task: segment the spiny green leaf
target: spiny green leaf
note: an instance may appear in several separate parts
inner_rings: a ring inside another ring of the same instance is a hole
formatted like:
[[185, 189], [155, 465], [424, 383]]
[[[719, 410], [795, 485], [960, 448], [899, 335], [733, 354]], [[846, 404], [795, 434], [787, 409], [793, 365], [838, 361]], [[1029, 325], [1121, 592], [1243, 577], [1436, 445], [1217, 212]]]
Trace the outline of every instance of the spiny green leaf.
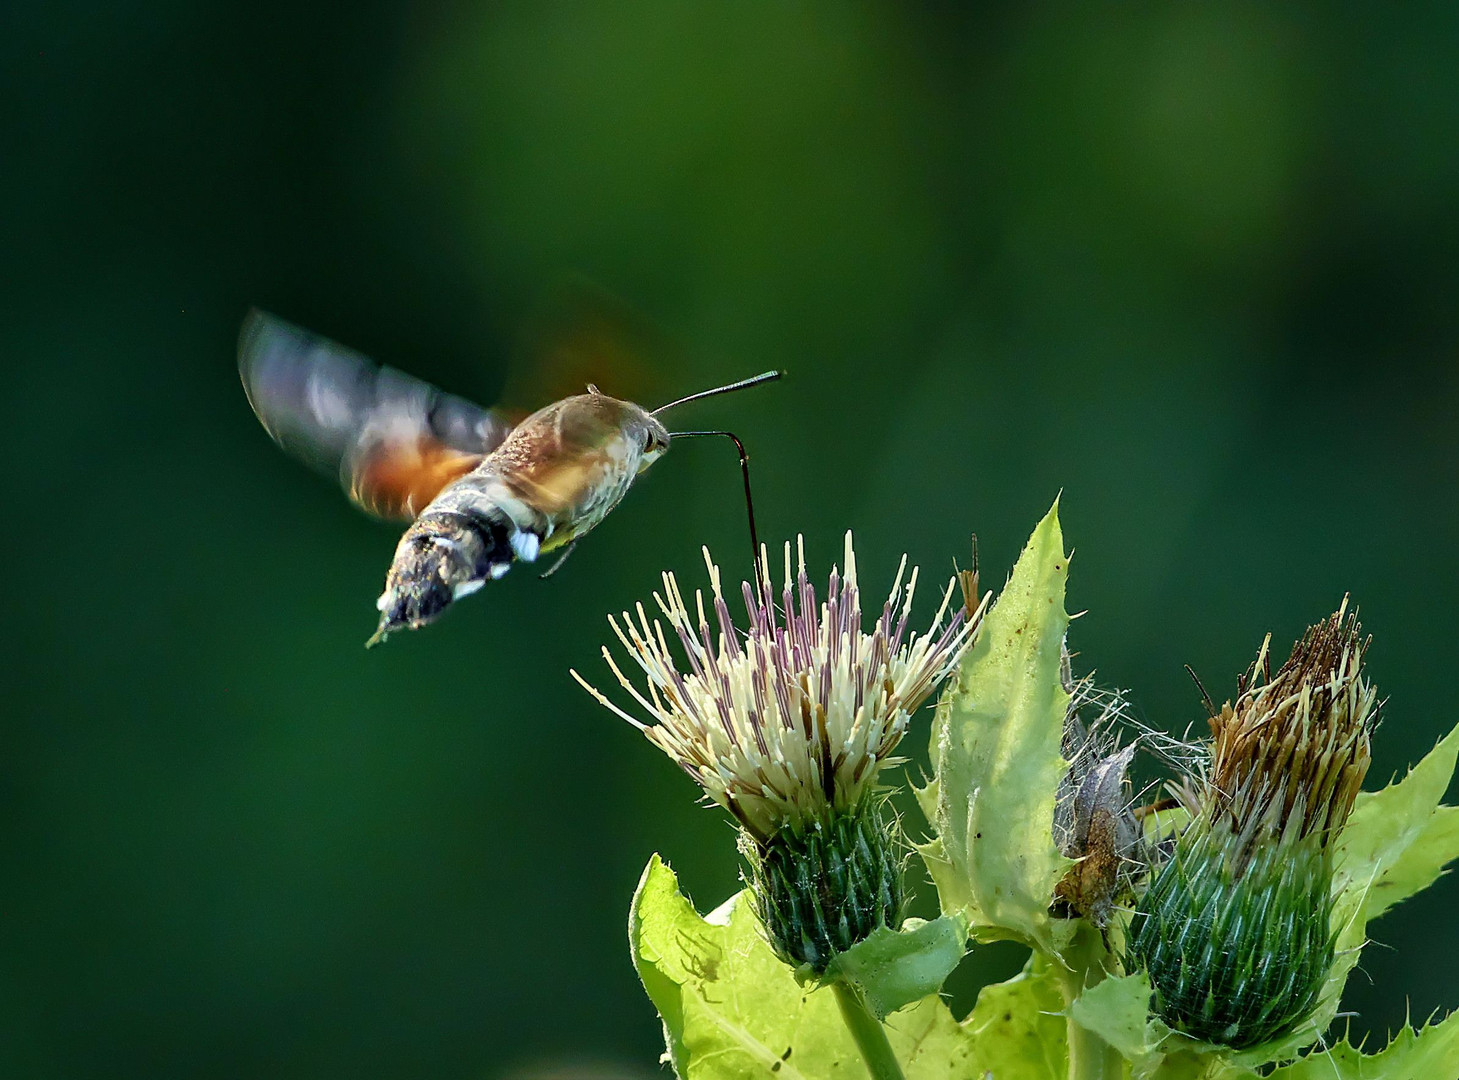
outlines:
[[[829, 988], [802, 986], [766, 944], [746, 893], [739, 894], [704, 919], [679, 892], [674, 873], [655, 856], [646, 869], [630, 915], [630, 941], [641, 979], [663, 1020], [669, 1059], [683, 1080], [862, 1078], [866, 1073]], [[971, 1015], [960, 1025], [935, 994], [893, 1013], [886, 1022], [888, 1037], [908, 1080], [983, 1080], [990, 1072], [1000, 1080], [1062, 1080], [1065, 1074], [1064, 1027], [1057, 979], [1048, 961], [1036, 959], [1023, 974], [1005, 983], [984, 988]]]
[[972, 1044], [971, 1075], [982, 1080], [989, 1074], [1001, 1080], [1063, 1080], [1067, 1073], [1066, 1027], [1056, 962], [1035, 952], [1019, 975], [1005, 982], [983, 986], [973, 1010], [958, 1028], [963, 1042]]
[[1132, 1069], [1132, 1080], [1252, 1080], [1259, 1075], [1255, 1070], [1225, 1061], [1200, 1051], [1194, 1051], [1177, 1047], [1164, 1054], [1158, 1054]]
[[1439, 805], [1453, 775], [1459, 752], [1459, 727], [1454, 728], [1403, 780], [1378, 792], [1361, 794], [1338, 843], [1337, 887], [1343, 890], [1337, 917], [1351, 913], [1360, 903], [1362, 920], [1372, 920], [1397, 903], [1434, 882], [1445, 864], [1459, 856], [1459, 829], [1454, 808]]
[[1383, 870], [1364, 897], [1363, 910], [1365, 920], [1372, 921], [1399, 902], [1425, 889], [1440, 877], [1448, 863], [1459, 857], [1459, 807], [1440, 805], [1424, 828], [1398, 860]]
[[1454, 1013], [1439, 1023], [1417, 1031], [1406, 1026], [1383, 1050], [1371, 1055], [1365, 1055], [1345, 1041], [1328, 1051], [1319, 1051], [1269, 1074], [1269, 1080], [1442, 1080], [1449, 1077], [1459, 1077], [1459, 1013]]
[[834, 958], [827, 974], [845, 979], [858, 989], [871, 1012], [880, 1020], [905, 1006], [940, 991], [945, 980], [966, 952], [967, 926], [962, 918], [945, 916], [932, 921], [909, 919], [901, 930], [880, 927], [864, 940]]
[[[925, 818], [930, 822], [935, 821], [937, 802], [939, 797], [940, 787], [935, 777], [928, 780], [925, 786], [919, 787], [911, 785], [918, 805]], [[935, 712], [933, 721], [931, 741], [934, 747], [937, 743], [939, 729], [937, 719], [942, 713], [941, 708]]]
[[1134, 1080], [1240, 1080], [1258, 1075], [1255, 1071], [1231, 1061], [1229, 1051], [1187, 1038], [1148, 1016], [1151, 989], [1148, 976], [1143, 972], [1132, 975], [1108, 977], [1082, 993], [1073, 1003], [1070, 1012], [1076, 1023], [1100, 1036], [1129, 1062]]
[[987, 615], [978, 641], [943, 695], [934, 720], [931, 753], [937, 780], [923, 797], [923, 807], [936, 800], [930, 819], [937, 837], [919, 848], [939, 892], [943, 911], [966, 914], [979, 940], [1012, 938], [1050, 951], [1057, 947], [1048, 910], [1053, 888], [1070, 864], [1054, 845], [1052, 833], [1057, 787], [1068, 766], [1059, 751], [1068, 696], [1060, 684], [1061, 655], [1068, 619], [1063, 606], [1068, 559], [1064, 551], [1056, 504], [1034, 531], [1001, 595]]
[[1089, 989], [1084, 990], [1072, 1005], [1072, 1018], [1081, 1026], [1098, 1035], [1130, 1061], [1151, 1053], [1152, 1049], [1147, 1034], [1151, 986], [1147, 975], [1142, 972], [1133, 975], [1108, 977]]
[[680, 893], [673, 873], [655, 855], [644, 872], [630, 914], [630, 942], [640, 977], [664, 1024], [668, 1054], [680, 1078], [722, 1078], [772, 1075], [792, 1080], [833, 1075], [862, 1076], [865, 1070], [844, 1028], [833, 995], [804, 988], [764, 942], [744, 892], [704, 920]]
[[1000, 1080], [1064, 1080], [1066, 1075], [1065, 1026], [1057, 974], [1051, 962], [1035, 954], [1018, 977], [982, 988], [973, 1011], [959, 1024], [940, 998], [930, 998], [889, 1018], [888, 1032], [909, 1080], [932, 1080], [944, 1077], [954, 1080], [985, 1080], [990, 1074]]

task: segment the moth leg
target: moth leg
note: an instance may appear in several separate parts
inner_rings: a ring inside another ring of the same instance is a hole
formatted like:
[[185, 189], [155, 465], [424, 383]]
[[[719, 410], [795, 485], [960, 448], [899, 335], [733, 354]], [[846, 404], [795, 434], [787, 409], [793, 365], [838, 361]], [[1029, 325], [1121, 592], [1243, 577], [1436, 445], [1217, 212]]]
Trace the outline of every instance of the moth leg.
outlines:
[[540, 575], [540, 579], [545, 580], [554, 574], [564, 563], [575, 548], [578, 542], [578, 539], [573, 539], [566, 546], [560, 555], [550, 567]]

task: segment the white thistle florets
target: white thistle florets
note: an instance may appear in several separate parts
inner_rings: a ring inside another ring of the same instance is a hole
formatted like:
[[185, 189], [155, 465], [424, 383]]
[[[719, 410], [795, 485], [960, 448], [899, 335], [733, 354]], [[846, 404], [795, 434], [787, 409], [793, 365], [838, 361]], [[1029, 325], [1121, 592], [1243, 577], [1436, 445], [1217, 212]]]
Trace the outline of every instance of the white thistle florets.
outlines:
[[720, 572], [705, 548], [716, 627], [712, 630], [704, 595], [696, 589], [692, 616], [673, 574], [663, 573], [663, 591], [653, 597], [682, 649], [687, 669], [681, 672], [659, 619], [648, 617], [642, 604], [609, 625], [647, 678], [643, 691], [624, 675], [606, 646], [602, 654], [620, 683], [654, 722], [646, 724], [617, 706], [574, 671], [572, 676], [603, 705], [640, 730], [758, 839], [765, 840], [787, 825], [798, 827], [831, 811], [849, 812], [860, 805], [906, 731], [910, 717], [960, 660], [980, 625], [983, 606], [969, 614], [960, 603], [944, 626], [953, 591], [950, 583], [927, 635], [906, 632], [918, 573], [914, 568], [904, 587], [905, 555], [889, 596], [870, 634], [864, 631], [852, 538], [845, 539], [844, 577], [833, 567], [825, 602], [819, 603], [807, 576], [802, 541], [797, 539], [797, 574], [792, 579], [790, 543], [785, 544], [785, 577], [777, 606], [767, 570], [758, 589], [742, 582], [749, 629], [741, 632], [733, 625], [721, 586]]

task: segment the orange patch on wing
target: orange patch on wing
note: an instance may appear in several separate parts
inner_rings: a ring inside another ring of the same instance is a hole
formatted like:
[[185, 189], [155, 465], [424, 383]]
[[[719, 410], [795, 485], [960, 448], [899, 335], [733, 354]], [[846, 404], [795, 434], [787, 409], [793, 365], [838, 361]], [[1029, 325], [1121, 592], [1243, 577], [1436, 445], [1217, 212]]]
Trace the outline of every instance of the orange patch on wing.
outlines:
[[349, 495], [361, 508], [380, 517], [405, 520], [413, 520], [445, 486], [474, 469], [483, 459], [483, 455], [465, 455], [423, 435], [414, 443], [393, 443], [377, 446], [356, 466]]

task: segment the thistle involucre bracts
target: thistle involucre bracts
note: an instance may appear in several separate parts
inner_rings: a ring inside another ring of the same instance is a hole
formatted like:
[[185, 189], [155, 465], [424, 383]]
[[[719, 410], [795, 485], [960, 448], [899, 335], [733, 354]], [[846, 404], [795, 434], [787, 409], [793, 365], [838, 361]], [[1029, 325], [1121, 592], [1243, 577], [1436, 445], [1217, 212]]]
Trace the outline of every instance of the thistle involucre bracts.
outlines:
[[1332, 848], [1350, 813], [1368, 767], [1376, 694], [1361, 668], [1367, 643], [1345, 603], [1333, 616], [1309, 630], [1274, 677], [1269, 672], [1266, 642], [1236, 699], [1211, 718], [1213, 737], [1207, 774], [1184, 796], [1193, 818], [1176, 842], [1175, 851], [1139, 902], [1130, 930], [1129, 955], [1134, 966], [1149, 971], [1155, 1011], [1171, 1026], [1206, 1041], [1245, 1049], [1291, 1033], [1314, 1009], [1334, 959], [1332, 912]]
[[603, 653], [616, 678], [654, 722], [645, 724], [572, 673], [601, 703], [644, 733], [740, 823], [752, 891], [769, 940], [784, 960], [822, 974], [832, 957], [881, 927], [898, 925], [903, 901], [900, 845], [875, 783], [907, 729], [911, 715], [958, 662], [974, 636], [982, 610], [969, 617], [960, 604], [945, 623], [953, 590], [950, 584], [928, 634], [907, 633], [917, 570], [903, 583], [906, 560], [870, 633], [864, 631], [855, 557], [848, 532], [844, 552], [844, 576], [833, 568], [824, 602], [819, 602], [807, 574], [800, 542], [793, 577], [790, 544], [785, 545], [784, 582], [777, 598], [767, 572], [756, 585], [741, 584], [748, 625], [742, 632], [733, 625], [718, 568], [705, 550], [712, 598], [695, 591], [692, 613], [673, 575], [666, 572], [654, 602], [679, 643], [683, 669], [658, 618], [650, 620], [642, 604], [609, 624], [645, 677], [643, 690], [624, 674], [606, 647]]

